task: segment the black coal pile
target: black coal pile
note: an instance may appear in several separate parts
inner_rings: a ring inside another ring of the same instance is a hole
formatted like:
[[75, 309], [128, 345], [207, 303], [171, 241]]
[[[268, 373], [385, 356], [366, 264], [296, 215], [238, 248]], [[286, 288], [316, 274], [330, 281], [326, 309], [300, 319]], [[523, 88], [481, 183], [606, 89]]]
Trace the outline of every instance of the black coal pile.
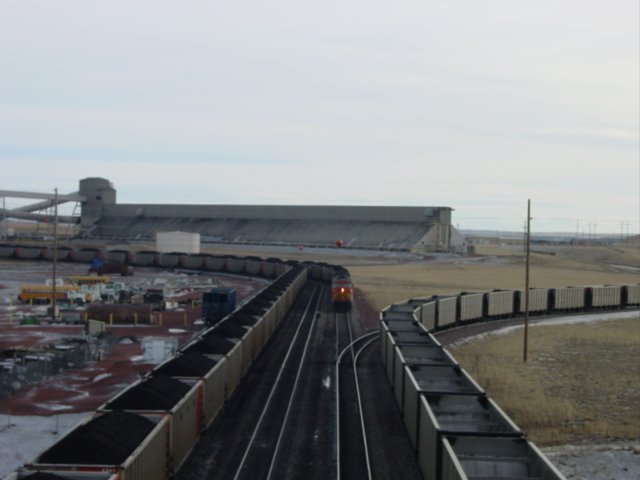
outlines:
[[68, 480], [70, 477], [66, 477], [44, 472], [37, 472], [23, 477], [21, 478], [24, 480]]
[[235, 344], [234, 342], [222, 336], [213, 334], [208, 334], [192, 344], [185, 349], [185, 352], [196, 352], [202, 354], [219, 354], [224, 355], [234, 348]]
[[201, 354], [192, 351], [178, 356], [158, 367], [155, 371], [157, 373], [177, 377], [203, 377], [218, 363], [214, 360]]
[[149, 419], [133, 413], [114, 411], [99, 416], [72, 431], [40, 456], [37, 463], [44, 464], [99, 465], [121, 465], [143, 441], [155, 427], [155, 423]]
[[157, 375], [146, 380], [128, 389], [116, 398], [106, 404], [106, 409], [111, 410], [129, 410], [152, 411], [169, 411], [187, 394], [191, 387], [180, 381], [165, 375]]
[[238, 325], [249, 326], [255, 325], [259, 319], [253, 315], [249, 312], [243, 309], [243, 310], [239, 311], [232, 316], [230, 320], [233, 323]]
[[215, 326], [214, 333], [228, 338], [242, 338], [247, 333], [247, 329], [237, 324], [235, 324], [229, 321], [225, 321]]

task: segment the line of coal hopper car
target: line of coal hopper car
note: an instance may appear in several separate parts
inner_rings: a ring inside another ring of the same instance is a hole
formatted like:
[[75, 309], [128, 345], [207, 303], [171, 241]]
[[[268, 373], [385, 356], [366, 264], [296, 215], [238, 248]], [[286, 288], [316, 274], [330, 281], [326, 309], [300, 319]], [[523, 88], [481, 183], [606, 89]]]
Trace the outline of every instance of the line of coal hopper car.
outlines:
[[206, 330], [178, 351], [176, 356], [168, 360], [112, 398], [36, 458], [8, 476], [4, 480], [20, 480], [43, 474], [49, 478], [70, 478], [88, 480], [166, 480], [176, 473], [205, 429], [211, 425], [283, 318], [307, 279], [328, 282], [334, 275], [334, 266], [318, 263], [236, 258], [230, 259], [203, 255], [198, 263], [203, 267], [208, 266], [247, 272], [252, 270], [259, 274], [277, 277], [272, 283], [252, 299]]

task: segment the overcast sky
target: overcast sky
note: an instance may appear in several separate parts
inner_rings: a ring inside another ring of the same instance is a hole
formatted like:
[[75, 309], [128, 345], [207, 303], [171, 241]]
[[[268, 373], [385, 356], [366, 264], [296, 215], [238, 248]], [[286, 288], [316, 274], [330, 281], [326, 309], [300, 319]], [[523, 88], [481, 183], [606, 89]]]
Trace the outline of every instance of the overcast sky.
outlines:
[[290, 204], [453, 206], [453, 222], [462, 228], [523, 229], [527, 198], [531, 198], [534, 231], [597, 229], [597, 233], [638, 231], [640, 188], [639, 0], [544, 0], [300, 1], [0, 0], [0, 189], [75, 192], [80, 178], [95, 176], [113, 181], [120, 203]]

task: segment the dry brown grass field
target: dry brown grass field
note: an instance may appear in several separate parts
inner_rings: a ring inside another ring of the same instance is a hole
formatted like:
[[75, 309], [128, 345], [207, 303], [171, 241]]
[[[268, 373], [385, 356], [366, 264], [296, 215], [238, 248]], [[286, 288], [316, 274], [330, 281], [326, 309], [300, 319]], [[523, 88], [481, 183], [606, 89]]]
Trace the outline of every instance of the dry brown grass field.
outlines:
[[[375, 308], [380, 309], [392, 303], [416, 297], [465, 291], [488, 290], [502, 288], [524, 288], [525, 278], [525, 260], [523, 256], [493, 256], [454, 260], [453, 262], [416, 262], [400, 264], [376, 265], [354, 265], [349, 268], [355, 283], [364, 293]], [[534, 287], [559, 287], [571, 285], [632, 284], [638, 283], [640, 278], [637, 272], [623, 270], [606, 264], [589, 261], [580, 261], [564, 256], [557, 255], [533, 254], [531, 262], [530, 285]], [[630, 248], [625, 257], [621, 259], [619, 265], [627, 265], [634, 257], [633, 252]]]
[[453, 350], [453, 355], [515, 422], [539, 446], [617, 439], [638, 439], [640, 431], [640, 316], [634, 319], [552, 326], [537, 326], [529, 329], [528, 362], [523, 362], [523, 330], [501, 335], [490, 336]]

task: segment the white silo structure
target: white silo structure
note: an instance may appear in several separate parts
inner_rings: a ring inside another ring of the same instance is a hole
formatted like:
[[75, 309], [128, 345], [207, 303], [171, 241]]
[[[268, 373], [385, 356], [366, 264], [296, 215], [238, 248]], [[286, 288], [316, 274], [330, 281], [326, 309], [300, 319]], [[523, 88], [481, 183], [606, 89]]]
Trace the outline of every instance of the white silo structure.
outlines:
[[200, 253], [200, 234], [176, 231], [171, 232], [156, 232], [156, 250], [160, 253], [181, 253], [196, 254]]

